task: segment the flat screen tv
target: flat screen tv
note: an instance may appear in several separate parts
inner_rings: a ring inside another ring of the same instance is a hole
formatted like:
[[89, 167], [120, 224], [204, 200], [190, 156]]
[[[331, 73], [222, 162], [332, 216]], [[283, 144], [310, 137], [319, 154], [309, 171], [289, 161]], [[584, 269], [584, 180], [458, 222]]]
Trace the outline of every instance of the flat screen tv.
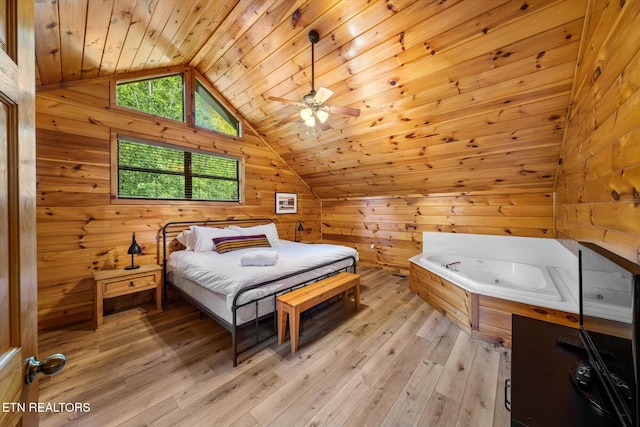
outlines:
[[622, 426], [639, 426], [640, 409], [639, 405], [640, 309], [640, 266], [594, 244], [580, 242], [579, 247], [579, 280], [580, 338], [586, 350], [588, 360], [586, 365], [593, 380], [592, 388], [586, 387], [594, 408], [598, 411], [617, 418]]

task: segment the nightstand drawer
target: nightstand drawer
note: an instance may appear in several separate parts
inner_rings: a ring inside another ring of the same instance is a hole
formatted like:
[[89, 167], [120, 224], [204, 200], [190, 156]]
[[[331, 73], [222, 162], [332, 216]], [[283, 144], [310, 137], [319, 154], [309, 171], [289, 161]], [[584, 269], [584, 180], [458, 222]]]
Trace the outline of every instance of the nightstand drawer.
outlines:
[[103, 293], [103, 297], [107, 297], [123, 295], [134, 292], [136, 292], [147, 289], [154, 289], [157, 285], [156, 277], [154, 274], [128, 279], [120, 280], [104, 283]]

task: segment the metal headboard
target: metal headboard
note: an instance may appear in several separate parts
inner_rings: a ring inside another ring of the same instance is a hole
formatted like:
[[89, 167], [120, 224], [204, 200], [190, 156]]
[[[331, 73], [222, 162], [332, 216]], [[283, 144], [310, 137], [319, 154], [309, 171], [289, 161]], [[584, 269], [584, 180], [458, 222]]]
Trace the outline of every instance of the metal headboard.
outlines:
[[246, 218], [240, 219], [232, 218], [215, 220], [209, 219], [190, 221], [181, 221], [169, 222], [162, 227], [162, 242], [163, 258], [162, 262], [163, 268], [163, 285], [164, 297], [166, 301], [167, 282], [166, 281], [168, 255], [173, 251], [168, 251], [168, 247], [179, 234], [183, 231], [189, 229], [192, 225], [216, 227], [232, 225], [240, 225], [244, 226], [268, 224], [275, 222], [270, 218]]

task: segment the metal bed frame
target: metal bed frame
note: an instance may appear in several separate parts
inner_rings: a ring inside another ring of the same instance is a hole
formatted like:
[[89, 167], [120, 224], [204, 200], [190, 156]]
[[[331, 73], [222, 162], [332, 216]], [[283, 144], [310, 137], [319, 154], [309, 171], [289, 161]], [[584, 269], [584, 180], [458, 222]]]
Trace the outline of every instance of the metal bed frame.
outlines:
[[[203, 220], [195, 221], [189, 221], [169, 222], [162, 227], [163, 253], [163, 284], [164, 298], [166, 299], [169, 284], [184, 298], [231, 333], [232, 337], [232, 349], [233, 367], [237, 366], [239, 355], [267, 340], [277, 335], [276, 302], [277, 296], [298, 288], [303, 287], [344, 271], [356, 272], [356, 259], [352, 256], [345, 257], [338, 260], [319, 265], [293, 273], [281, 276], [275, 279], [249, 286], [240, 290], [234, 297], [232, 307], [232, 324], [210, 310], [197, 300], [169, 281], [167, 275], [168, 247], [180, 232], [187, 229], [192, 225], [208, 226], [243, 225], [263, 225], [267, 223], [273, 223], [273, 219], [265, 218], [252, 219]], [[333, 272], [300, 282], [296, 284], [248, 301], [243, 303], [238, 302], [246, 292], [311, 271], [341, 262], [350, 260], [350, 264]], [[238, 334], [241, 329], [250, 328], [252, 323], [255, 336], [255, 342], [242, 349], [238, 349]], [[237, 310], [252, 304], [255, 306], [254, 319], [246, 322], [241, 325], [237, 324]], [[259, 316], [258, 307], [260, 302], [269, 298], [273, 298], [273, 311], [265, 315]], [[266, 336], [260, 336], [259, 323], [273, 316], [272, 331]]]

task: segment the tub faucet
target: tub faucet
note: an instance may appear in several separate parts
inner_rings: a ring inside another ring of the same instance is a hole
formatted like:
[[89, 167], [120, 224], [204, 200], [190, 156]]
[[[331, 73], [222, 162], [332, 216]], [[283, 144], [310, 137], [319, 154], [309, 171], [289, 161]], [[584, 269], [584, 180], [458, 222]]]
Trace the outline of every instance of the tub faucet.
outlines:
[[454, 267], [454, 266], [462, 263], [460, 261], [456, 261], [454, 262], [448, 263], [444, 265], [445, 268], [453, 271], [457, 271], [457, 268]]

